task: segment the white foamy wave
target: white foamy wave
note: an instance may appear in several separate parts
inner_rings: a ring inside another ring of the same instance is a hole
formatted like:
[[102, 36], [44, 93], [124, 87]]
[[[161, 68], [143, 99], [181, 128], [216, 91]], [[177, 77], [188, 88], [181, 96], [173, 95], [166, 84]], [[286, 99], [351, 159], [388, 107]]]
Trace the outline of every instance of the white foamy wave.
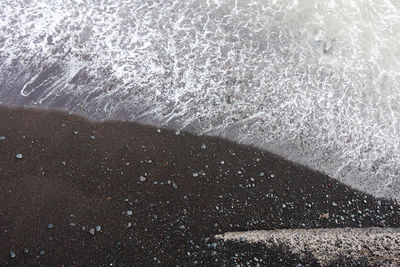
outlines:
[[188, 129], [192, 132], [222, 136], [247, 144], [252, 144], [268, 149], [295, 161], [325, 172], [350, 185], [379, 196], [399, 198], [400, 182], [400, 111], [398, 105], [400, 98], [400, 3], [393, 1], [346, 1], [334, 0], [326, 1], [210, 0], [206, 1], [188, 0], [121, 1], [93, 0], [58, 1], [34, 0], [16, 1], [2, 0], [0, 6], [0, 102], [12, 104], [34, 105], [62, 108], [98, 119], [117, 118]]

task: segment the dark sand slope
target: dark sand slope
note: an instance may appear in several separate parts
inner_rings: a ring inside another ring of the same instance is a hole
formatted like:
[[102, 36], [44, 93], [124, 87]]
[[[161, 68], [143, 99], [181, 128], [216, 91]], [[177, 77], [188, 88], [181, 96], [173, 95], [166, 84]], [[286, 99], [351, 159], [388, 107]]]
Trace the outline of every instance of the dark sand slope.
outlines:
[[[265, 249], [262, 245], [216, 241], [213, 237], [224, 232], [294, 228], [400, 226], [400, 210], [398, 205], [391, 201], [377, 199], [346, 187], [322, 174], [286, 161], [274, 155], [249, 147], [242, 146], [221, 139], [195, 136], [141, 125], [117, 122], [93, 123], [78, 117], [55, 112], [2, 108], [0, 111], [0, 136], [6, 136], [0, 143], [0, 265], [105, 266], [151, 266], [155, 264], [166, 265], [231, 265], [236, 264], [285, 265], [315, 263], [314, 258], [301, 259], [282, 248]], [[101, 230], [93, 235], [88, 230], [100, 226]], [[10, 250], [17, 255], [11, 260]], [[18, 153], [22, 153], [22, 159], [15, 158]], [[140, 181], [140, 176], [145, 176], [145, 181]], [[48, 229], [50, 222], [55, 228]]]

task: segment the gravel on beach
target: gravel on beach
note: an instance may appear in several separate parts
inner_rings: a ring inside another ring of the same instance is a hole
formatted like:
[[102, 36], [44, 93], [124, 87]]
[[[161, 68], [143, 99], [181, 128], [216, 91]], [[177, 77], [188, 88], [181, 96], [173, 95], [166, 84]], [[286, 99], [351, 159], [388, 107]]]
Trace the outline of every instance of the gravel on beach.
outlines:
[[[0, 145], [0, 265], [107, 266], [151, 265], [168, 266], [240, 265], [267, 266], [319, 265], [312, 254], [300, 256], [284, 246], [268, 247], [260, 243], [224, 241], [213, 237], [229, 232], [256, 230], [330, 228], [398, 227], [400, 223], [400, 206], [394, 201], [376, 198], [350, 188], [318, 172], [292, 163], [276, 155], [251, 147], [239, 145], [220, 138], [193, 135], [181, 130], [160, 129], [135, 123], [114, 121], [94, 122], [61, 112], [1, 107], [0, 112], [0, 136], [5, 136]], [[358, 265], [364, 264], [344, 257], [343, 262]]]

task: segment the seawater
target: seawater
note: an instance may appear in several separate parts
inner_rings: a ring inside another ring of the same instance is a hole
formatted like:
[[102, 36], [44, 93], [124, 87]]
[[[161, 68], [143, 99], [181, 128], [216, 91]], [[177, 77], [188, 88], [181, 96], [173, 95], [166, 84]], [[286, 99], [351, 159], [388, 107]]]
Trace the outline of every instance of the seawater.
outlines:
[[378, 196], [400, 198], [400, 88], [400, 1], [345, 0], [300, 0], [296, 1], [248, 0], [188, 0], [120, 1], [98, 0], [23, 0], [19, 1], [1, 0], [0, 5], [0, 104], [56, 108], [78, 113], [94, 119], [123, 119], [188, 130], [195, 133], [219, 136], [272, 151], [294, 161], [324, 172], [347, 184]]

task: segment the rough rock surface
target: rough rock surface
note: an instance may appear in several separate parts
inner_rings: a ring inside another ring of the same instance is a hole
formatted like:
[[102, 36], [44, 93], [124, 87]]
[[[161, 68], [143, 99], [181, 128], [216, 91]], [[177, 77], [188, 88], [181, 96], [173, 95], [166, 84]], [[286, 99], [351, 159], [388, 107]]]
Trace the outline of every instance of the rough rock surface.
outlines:
[[340, 260], [344, 257], [353, 256], [351, 261], [355, 264], [360, 260], [370, 266], [387, 265], [400, 266], [400, 229], [392, 228], [379, 228], [375, 227], [367, 228], [349, 228], [316, 229], [286, 229], [265, 231], [232, 232], [214, 236], [218, 239], [240, 242], [259, 243], [265, 244], [268, 247], [277, 247], [281, 246], [285, 247], [293, 253], [298, 255], [303, 259], [311, 253], [323, 267]]

